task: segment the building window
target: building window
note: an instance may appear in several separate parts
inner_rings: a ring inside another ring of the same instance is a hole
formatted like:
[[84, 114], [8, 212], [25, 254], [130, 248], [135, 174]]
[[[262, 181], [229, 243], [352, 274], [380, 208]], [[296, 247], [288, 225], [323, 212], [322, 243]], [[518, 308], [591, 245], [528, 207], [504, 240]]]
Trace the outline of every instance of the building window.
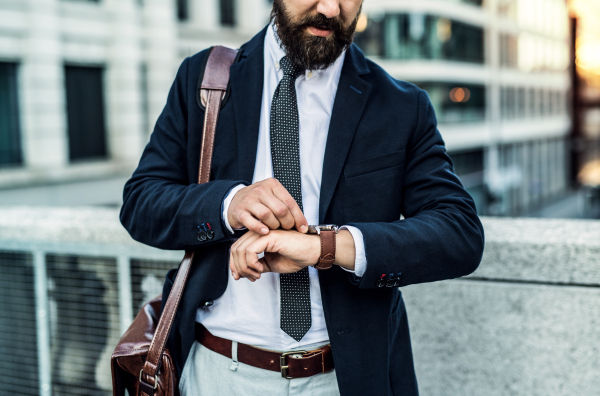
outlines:
[[145, 136], [149, 137], [151, 132], [151, 127], [149, 121], [149, 100], [148, 73], [148, 69], [147, 64], [143, 63], [140, 68], [140, 87], [142, 106], [142, 116], [143, 118], [142, 125]]
[[518, 40], [516, 36], [508, 34], [500, 34], [500, 62], [501, 66], [508, 68], [514, 69], [518, 67]]
[[0, 167], [7, 166], [20, 165], [22, 162], [18, 102], [17, 91], [17, 65], [14, 63], [0, 63]]
[[429, 95], [439, 123], [446, 123], [484, 121], [485, 117], [486, 102], [485, 97], [485, 87], [482, 85], [466, 84], [445, 82], [425, 82], [421, 83], [416, 83], [419, 87], [427, 91]]
[[454, 170], [465, 188], [470, 194], [475, 202], [478, 213], [483, 214], [487, 212], [488, 197], [484, 182], [484, 152], [483, 148], [478, 148], [473, 150], [449, 153], [453, 162]]
[[177, 0], [177, 16], [180, 21], [187, 21], [189, 18], [189, 1], [187, 0]]
[[510, 87], [501, 87], [501, 119], [509, 120], [517, 118], [518, 110], [518, 93], [516, 88]]
[[235, 2], [235, 0], [220, 0], [220, 19], [221, 25], [230, 27], [234, 27], [236, 25]]
[[433, 59], [479, 63], [484, 63], [484, 36], [483, 29], [445, 18], [417, 13], [409, 14], [384, 14], [384, 16], [367, 18], [366, 26], [362, 32], [356, 34], [355, 43], [369, 56], [375, 56], [388, 59]]
[[65, 73], [69, 146], [70, 161], [102, 158], [106, 158], [106, 139], [103, 88], [103, 69], [96, 67], [85, 67], [65, 66]]

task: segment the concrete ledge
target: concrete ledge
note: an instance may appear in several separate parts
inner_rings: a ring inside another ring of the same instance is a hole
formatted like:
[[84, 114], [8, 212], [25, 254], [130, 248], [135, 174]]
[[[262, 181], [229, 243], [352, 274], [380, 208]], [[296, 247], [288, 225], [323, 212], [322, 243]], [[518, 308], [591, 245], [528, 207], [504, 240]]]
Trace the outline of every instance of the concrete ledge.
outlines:
[[525, 281], [582, 285], [600, 285], [600, 221], [587, 220], [482, 218], [486, 236], [486, 242], [483, 260], [479, 268], [472, 276], [478, 278], [502, 280]]
[[600, 395], [600, 339], [598, 332], [600, 323], [600, 221], [529, 219], [483, 218], [486, 235], [486, 244], [483, 260], [478, 270], [471, 276], [464, 279], [409, 286], [403, 289], [410, 325], [417, 375], [422, 396], [501, 396]]
[[[482, 218], [486, 234], [486, 245], [482, 264], [472, 276], [463, 279], [410, 286], [402, 289], [406, 303], [412, 337], [416, 369], [422, 396], [488, 396], [521, 395], [525, 396], [576, 395], [590, 396], [599, 394], [600, 374], [600, 227], [600, 221], [529, 219]], [[132, 240], [119, 223], [117, 209], [92, 207], [66, 208], [0, 206], [0, 245], [9, 246], [11, 241], [17, 244], [51, 244], [71, 249], [81, 246], [77, 252], [93, 255], [88, 245], [105, 254], [118, 245], [127, 251], [140, 248], [140, 244]], [[158, 257], [160, 250], [147, 249], [151, 257]]]
[[600, 338], [597, 333], [600, 326], [600, 288], [534, 285], [459, 280], [411, 286], [403, 290], [409, 318], [415, 362], [421, 395], [428, 396], [501, 396], [597, 395], [600, 388]]
[[0, 240], [10, 241], [33, 242], [89, 243], [126, 245], [139, 243], [133, 240], [121, 225], [119, 219], [119, 210], [113, 208], [91, 207], [60, 207], [0, 206]]

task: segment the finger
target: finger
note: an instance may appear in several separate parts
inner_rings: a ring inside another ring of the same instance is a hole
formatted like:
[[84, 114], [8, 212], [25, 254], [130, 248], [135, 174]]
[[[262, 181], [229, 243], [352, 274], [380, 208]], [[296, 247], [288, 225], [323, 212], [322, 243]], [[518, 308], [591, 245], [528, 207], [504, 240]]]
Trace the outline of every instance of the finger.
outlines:
[[246, 259], [247, 265], [251, 268], [260, 272], [260, 273], [264, 272], [264, 267], [262, 262], [258, 258], [258, 253], [265, 252], [270, 243], [270, 236], [274, 235], [273, 233], [269, 236], [267, 236], [256, 239], [245, 247], [246, 255]]
[[[268, 245], [268, 239], [271, 239], [270, 236], [261, 236], [257, 234], [253, 234], [256, 236], [247, 239], [240, 245], [240, 249], [244, 250], [245, 255], [244, 259], [248, 268], [257, 272], [258, 272], [259, 276], [256, 278], [260, 278], [260, 273], [263, 271], [263, 267], [258, 258], [258, 254], [265, 250], [260, 247]], [[270, 234], [271, 236], [274, 234]]]
[[293, 218], [296, 227], [300, 232], [305, 233], [308, 231], [308, 224], [306, 219], [299, 206], [295, 200], [287, 190], [280, 184], [273, 189], [273, 191], [275, 196], [282, 202], [287, 206]]
[[240, 278], [236, 270], [235, 265], [233, 261], [233, 257], [230, 252], [230, 259], [229, 266], [232, 273], [232, 278], [233, 276], [234, 280], [239, 280]]
[[271, 193], [262, 195], [259, 199], [270, 211], [276, 218], [281, 227], [285, 229], [290, 229], [294, 227], [295, 221], [290, 210], [279, 198], [275, 196], [272, 190]]
[[265, 235], [269, 234], [269, 230], [267, 226], [258, 220], [248, 211], [245, 211], [240, 214], [239, 219], [243, 226], [249, 230], [255, 233]]
[[271, 268], [269, 267], [267, 262], [265, 258], [260, 258], [259, 261], [263, 266], [263, 273], [272, 272]]
[[262, 236], [259, 234], [249, 232], [243, 236], [245, 237], [239, 239], [234, 245], [232, 250], [234, 250], [234, 259], [236, 266], [239, 275], [243, 277], [252, 277], [256, 279], [260, 278], [260, 272], [255, 268], [248, 265], [246, 258], [246, 248], [250, 245], [256, 240]]
[[236, 258], [237, 242], [232, 245], [230, 252], [230, 268], [233, 267], [232, 270], [235, 273], [234, 276], [235, 279], [237, 275], [237, 280], [238, 280], [242, 277], [243, 277], [240, 271], [240, 265], [237, 259]]
[[263, 266], [262, 264], [258, 258], [258, 253], [261, 253], [259, 252], [255, 252], [250, 249], [251, 248], [246, 248], [246, 262], [249, 268], [256, 270], [259, 274], [263, 272]]
[[257, 200], [249, 209], [249, 211], [253, 216], [271, 229], [275, 229], [279, 228], [280, 224], [279, 220], [277, 218], [270, 208]]
[[244, 270], [245, 266], [244, 265], [244, 260], [241, 260], [243, 249], [241, 252], [242, 247], [246, 241], [252, 238], [255, 233], [248, 231], [241, 237], [232, 245], [230, 250], [231, 260], [233, 262], [235, 271], [239, 278], [244, 277], [247, 275]]

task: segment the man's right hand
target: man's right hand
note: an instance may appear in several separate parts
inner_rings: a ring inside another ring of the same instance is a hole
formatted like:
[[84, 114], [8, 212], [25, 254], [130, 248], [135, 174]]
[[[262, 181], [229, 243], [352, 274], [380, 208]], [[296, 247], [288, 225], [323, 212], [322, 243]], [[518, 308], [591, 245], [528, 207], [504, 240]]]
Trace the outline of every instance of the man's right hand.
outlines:
[[241, 189], [237, 192], [232, 200], [227, 213], [229, 225], [235, 229], [245, 227], [249, 230], [262, 235], [267, 235], [270, 229], [282, 228], [288, 230], [295, 227], [299, 232], [304, 233], [308, 231], [307, 221], [295, 200], [281, 183], [272, 177]]

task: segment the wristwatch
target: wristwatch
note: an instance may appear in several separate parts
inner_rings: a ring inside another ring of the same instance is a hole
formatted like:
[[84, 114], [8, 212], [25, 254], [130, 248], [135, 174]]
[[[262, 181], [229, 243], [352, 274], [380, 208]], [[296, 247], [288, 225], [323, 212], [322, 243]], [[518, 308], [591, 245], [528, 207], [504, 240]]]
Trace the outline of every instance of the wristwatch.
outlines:
[[335, 261], [336, 245], [336, 237], [339, 227], [336, 225], [308, 225], [308, 234], [316, 234], [320, 236], [321, 246], [321, 253], [318, 262], [313, 267], [320, 270], [328, 269], [332, 267]]

